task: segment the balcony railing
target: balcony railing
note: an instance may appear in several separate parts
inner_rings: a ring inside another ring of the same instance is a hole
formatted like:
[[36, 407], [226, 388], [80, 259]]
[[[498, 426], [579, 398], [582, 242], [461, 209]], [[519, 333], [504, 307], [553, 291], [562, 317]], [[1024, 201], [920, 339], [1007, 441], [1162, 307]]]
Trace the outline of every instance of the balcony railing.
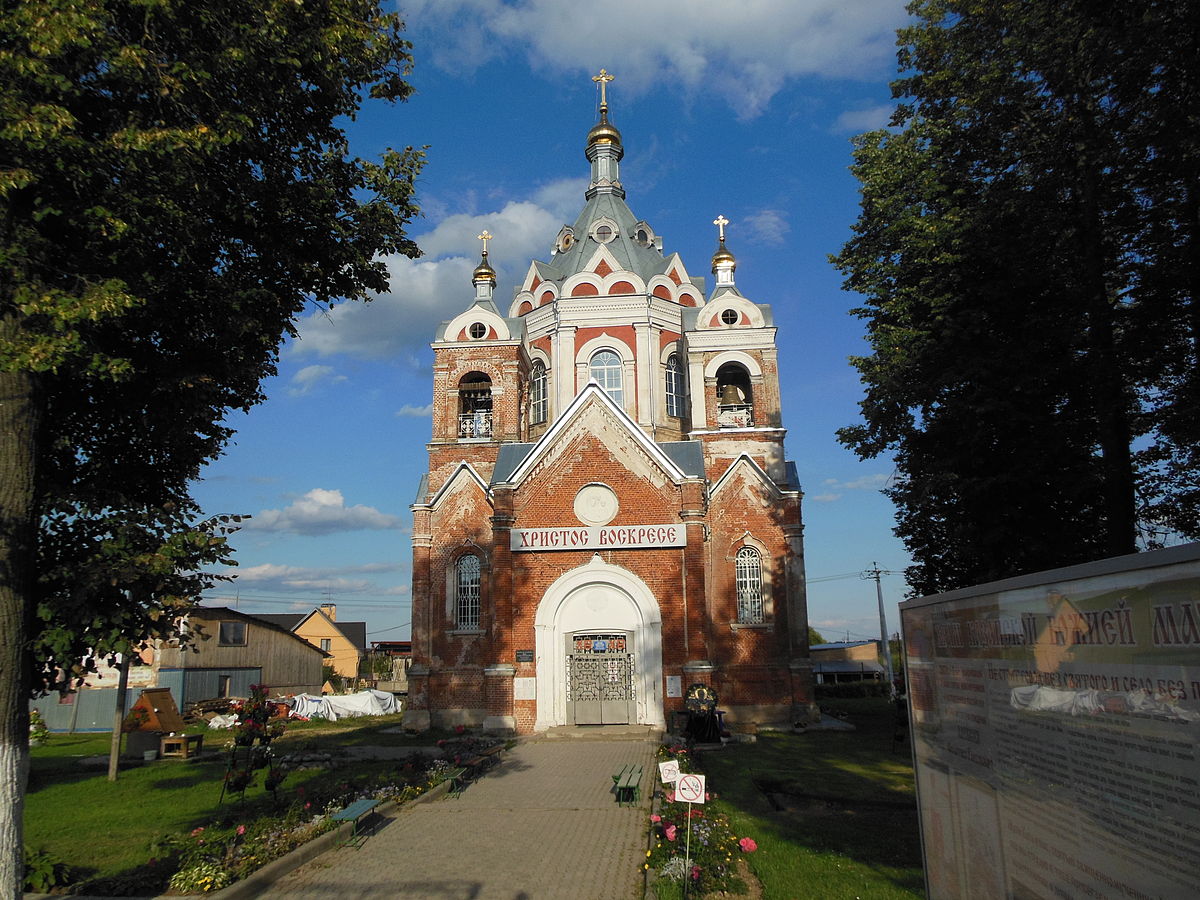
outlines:
[[459, 432], [460, 438], [491, 438], [493, 430], [492, 412], [478, 412], [461, 414], [459, 418]]
[[735, 428], [750, 427], [753, 422], [753, 404], [721, 404], [718, 406], [717, 419], [718, 428]]

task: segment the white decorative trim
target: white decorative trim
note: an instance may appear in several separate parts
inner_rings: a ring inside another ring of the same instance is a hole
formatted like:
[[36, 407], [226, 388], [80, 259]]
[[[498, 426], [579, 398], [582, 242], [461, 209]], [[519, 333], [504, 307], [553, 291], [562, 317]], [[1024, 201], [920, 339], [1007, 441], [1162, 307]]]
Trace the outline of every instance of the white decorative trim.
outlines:
[[720, 353], [708, 360], [705, 366], [704, 373], [705, 378], [715, 378], [720, 367], [728, 363], [734, 363], [743, 366], [751, 377], [762, 377], [763, 373], [760, 362], [751, 355], [740, 350], [728, 350]]

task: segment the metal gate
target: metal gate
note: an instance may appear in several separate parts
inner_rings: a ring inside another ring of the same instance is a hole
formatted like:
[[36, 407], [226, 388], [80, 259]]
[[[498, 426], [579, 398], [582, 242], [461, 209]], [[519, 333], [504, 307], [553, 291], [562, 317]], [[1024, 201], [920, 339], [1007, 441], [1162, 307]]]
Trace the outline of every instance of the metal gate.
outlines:
[[634, 667], [632, 655], [629, 651], [629, 636], [625, 633], [589, 633], [567, 635], [567, 718], [569, 722], [580, 725], [626, 724], [637, 720], [633, 684]]

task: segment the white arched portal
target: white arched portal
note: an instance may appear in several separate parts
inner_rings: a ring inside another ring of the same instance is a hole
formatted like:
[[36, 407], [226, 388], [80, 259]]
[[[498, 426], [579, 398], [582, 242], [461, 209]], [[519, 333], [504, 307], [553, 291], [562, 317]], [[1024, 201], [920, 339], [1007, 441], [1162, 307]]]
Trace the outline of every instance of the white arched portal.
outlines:
[[597, 554], [586, 564], [564, 574], [553, 583], [542, 598], [535, 616], [535, 635], [537, 714], [534, 730], [540, 731], [567, 723], [566, 682], [566, 636], [579, 631], [622, 631], [630, 634], [630, 648], [634, 661], [634, 689], [638, 724], [664, 727], [662, 688], [661, 615], [654, 595], [642, 580], [626, 569], [606, 563]]

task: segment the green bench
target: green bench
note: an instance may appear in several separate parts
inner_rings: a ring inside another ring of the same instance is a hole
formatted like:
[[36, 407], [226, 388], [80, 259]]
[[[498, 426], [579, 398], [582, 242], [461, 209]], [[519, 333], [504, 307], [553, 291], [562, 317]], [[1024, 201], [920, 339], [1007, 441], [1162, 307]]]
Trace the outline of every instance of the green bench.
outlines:
[[631, 764], [625, 766], [612, 776], [618, 806], [633, 805], [641, 801], [641, 783], [643, 772], [642, 765]]
[[447, 779], [450, 783], [450, 787], [449, 791], [450, 795], [456, 797], [460, 796], [465, 787], [468, 768], [457, 768], [450, 770], [447, 774]]
[[352, 823], [351, 835], [348, 839], [342, 842], [340, 846], [353, 845], [356, 849], [361, 847], [368, 835], [366, 832], [359, 833], [359, 826], [374, 810], [380, 801], [372, 798], [360, 798], [330, 816], [333, 821]]

